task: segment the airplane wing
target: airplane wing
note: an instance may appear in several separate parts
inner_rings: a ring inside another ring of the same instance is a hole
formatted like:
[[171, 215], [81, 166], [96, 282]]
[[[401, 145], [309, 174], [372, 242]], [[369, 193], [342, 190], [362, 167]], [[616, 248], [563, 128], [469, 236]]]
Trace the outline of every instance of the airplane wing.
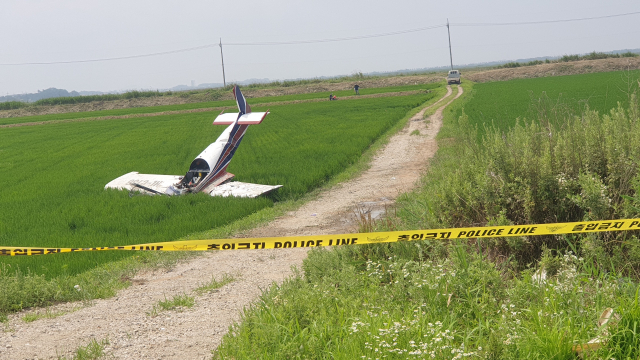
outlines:
[[[182, 176], [172, 175], [142, 174], [135, 172], [130, 172], [115, 179], [105, 185], [105, 189], [111, 189], [135, 191], [139, 192], [143, 194], [154, 195], [162, 194], [169, 195], [177, 195], [173, 187], [177, 183], [182, 179]], [[254, 184], [242, 182], [229, 182], [235, 175], [227, 173], [224, 177], [206, 187], [201, 191], [213, 196], [229, 197], [227, 196], [254, 198], [274, 190], [283, 186], [281, 185], [268, 185]]]
[[183, 176], [171, 175], [141, 174], [137, 172], [130, 172], [115, 179], [105, 185], [105, 189], [110, 189], [137, 191], [147, 194], [162, 194], [173, 195], [173, 193], [167, 192], [171, 186], [179, 182]]
[[212, 196], [219, 196], [226, 197], [230, 196], [237, 197], [243, 197], [254, 198], [283, 186], [281, 185], [266, 185], [247, 183], [234, 181], [232, 182], [228, 182], [217, 186], [207, 192]]

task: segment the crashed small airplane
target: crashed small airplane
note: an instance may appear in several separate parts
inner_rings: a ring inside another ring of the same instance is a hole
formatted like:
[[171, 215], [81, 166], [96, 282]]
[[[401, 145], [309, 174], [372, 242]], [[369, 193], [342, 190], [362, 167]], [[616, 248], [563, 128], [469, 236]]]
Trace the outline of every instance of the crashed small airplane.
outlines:
[[144, 194], [155, 195], [182, 195], [188, 193], [206, 192], [212, 196], [256, 197], [283, 186], [281, 185], [263, 185], [229, 181], [235, 176], [226, 170], [249, 125], [260, 124], [269, 112], [252, 112], [238, 86], [234, 86], [233, 92], [240, 113], [222, 113], [214, 120], [213, 125], [229, 125], [222, 133], [215, 142], [211, 144], [193, 160], [185, 176], [167, 175], [141, 174], [137, 172], [130, 172], [115, 179], [105, 185], [105, 189], [109, 188], [123, 190], [136, 191]]

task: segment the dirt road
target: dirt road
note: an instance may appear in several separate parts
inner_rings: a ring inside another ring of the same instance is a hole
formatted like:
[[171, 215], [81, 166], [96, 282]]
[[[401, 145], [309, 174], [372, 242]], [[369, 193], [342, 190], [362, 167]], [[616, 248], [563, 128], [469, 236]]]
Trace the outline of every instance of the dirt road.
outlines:
[[[273, 249], [269, 250], [209, 253], [192, 261], [178, 265], [172, 270], [141, 274], [134, 279], [134, 284], [111, 299], [94, 301], [89, 307], [82, 304], [63, 304], [48, 309], [52, 313], [73, 310], [64, 315], [25, 323], [22, 319], [25, 313], [11, 315], [4, 332], [0, 333], [0, 359], [56, 359], [62, 356], [70, 356], [77, 347], [87, 345], [91, 339], [108, 340], [106, 348], [107, 358], [124, 359], [208, 359], [231, 324], [239, 319], [241, 310], [257, 298], [263, 289], [290, 276], [292, 266], [299, 266], [306, 255], [306, 249]], [[389, 144], [376, 155], [369, 169], [357, 178], [334, 187], [307, 204], [266, 226], [249, 232], [246, 236], [272, 236], [351, 232], [358, 229], [353, 212], [356, 207], [361, 206], [377, 214], [400, 194], [413, 188], [437, 149], [435, 138], [442, 124], [442, 111], [453, 99], [442, 105], [442, 100], [433, 106], [441, 106], [426, 122], [422, 120], [425, 109], [412, 118], [404, 129], [390, 139]], [[181, 294], [189, 294], [195, 296], [195, 306], [182, 312], [172, 311], [159, 312], [157, 316], [148, 315], [156, 302]], [[224, 273], [234, 275], [238, 279], [220, 289], [200, 296], [194, 293], [195, 289], [215, 276], [219, 280]], [[462, 88], [458, 87], [457, 99], [462, 93]], [[409, 135], [417, 129], [421, 135]], [[449, 86], [447, 96], [453, 92]]]

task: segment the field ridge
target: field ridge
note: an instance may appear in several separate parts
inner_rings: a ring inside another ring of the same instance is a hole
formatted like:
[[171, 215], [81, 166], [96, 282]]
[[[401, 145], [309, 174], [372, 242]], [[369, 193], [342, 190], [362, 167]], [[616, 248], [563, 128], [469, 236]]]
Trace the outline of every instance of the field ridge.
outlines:
[[[220, 106], [218, 107], [209, 107], [193, 109], [164, 111], [158, 112], [143, 113], [123, 115], [105, 116], [88, 117], [69, 119], [62, 119], [43, 121], [17, 123], [0, 125], [0, 128], [9, 128], [27, 126], [36, 126], [41, 125], [91, 121], [112, 120], [171, 115], [175, 115], [191, 113], [211, 112], [216, 111], [222, 111], [236, 108], [236, 106]], [[413, 91], [405, 91], [362, 95], [344, 96], [337, 100], [346, 100], [363, 99], [387, 97], [414, 95], [425, 91], [415, 90]], [[265, 107], [279, 105], [320, 102], [328, 100], [324, 98], [282, 101], [266, 102], [258, 102], [252, 103], [252, 105]]]

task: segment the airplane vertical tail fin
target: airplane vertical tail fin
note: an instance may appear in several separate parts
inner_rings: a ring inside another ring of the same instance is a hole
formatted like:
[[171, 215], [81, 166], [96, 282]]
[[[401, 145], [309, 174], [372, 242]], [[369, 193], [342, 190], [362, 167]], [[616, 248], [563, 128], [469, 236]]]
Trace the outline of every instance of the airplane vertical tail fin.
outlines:
[[240, 89], [238, 85], [235, 85], [233, 89], [234, 98], [235, 98], [240, 114], [240, 116], [251, 112], [250, 108], [246, 102], [246, 100]]

